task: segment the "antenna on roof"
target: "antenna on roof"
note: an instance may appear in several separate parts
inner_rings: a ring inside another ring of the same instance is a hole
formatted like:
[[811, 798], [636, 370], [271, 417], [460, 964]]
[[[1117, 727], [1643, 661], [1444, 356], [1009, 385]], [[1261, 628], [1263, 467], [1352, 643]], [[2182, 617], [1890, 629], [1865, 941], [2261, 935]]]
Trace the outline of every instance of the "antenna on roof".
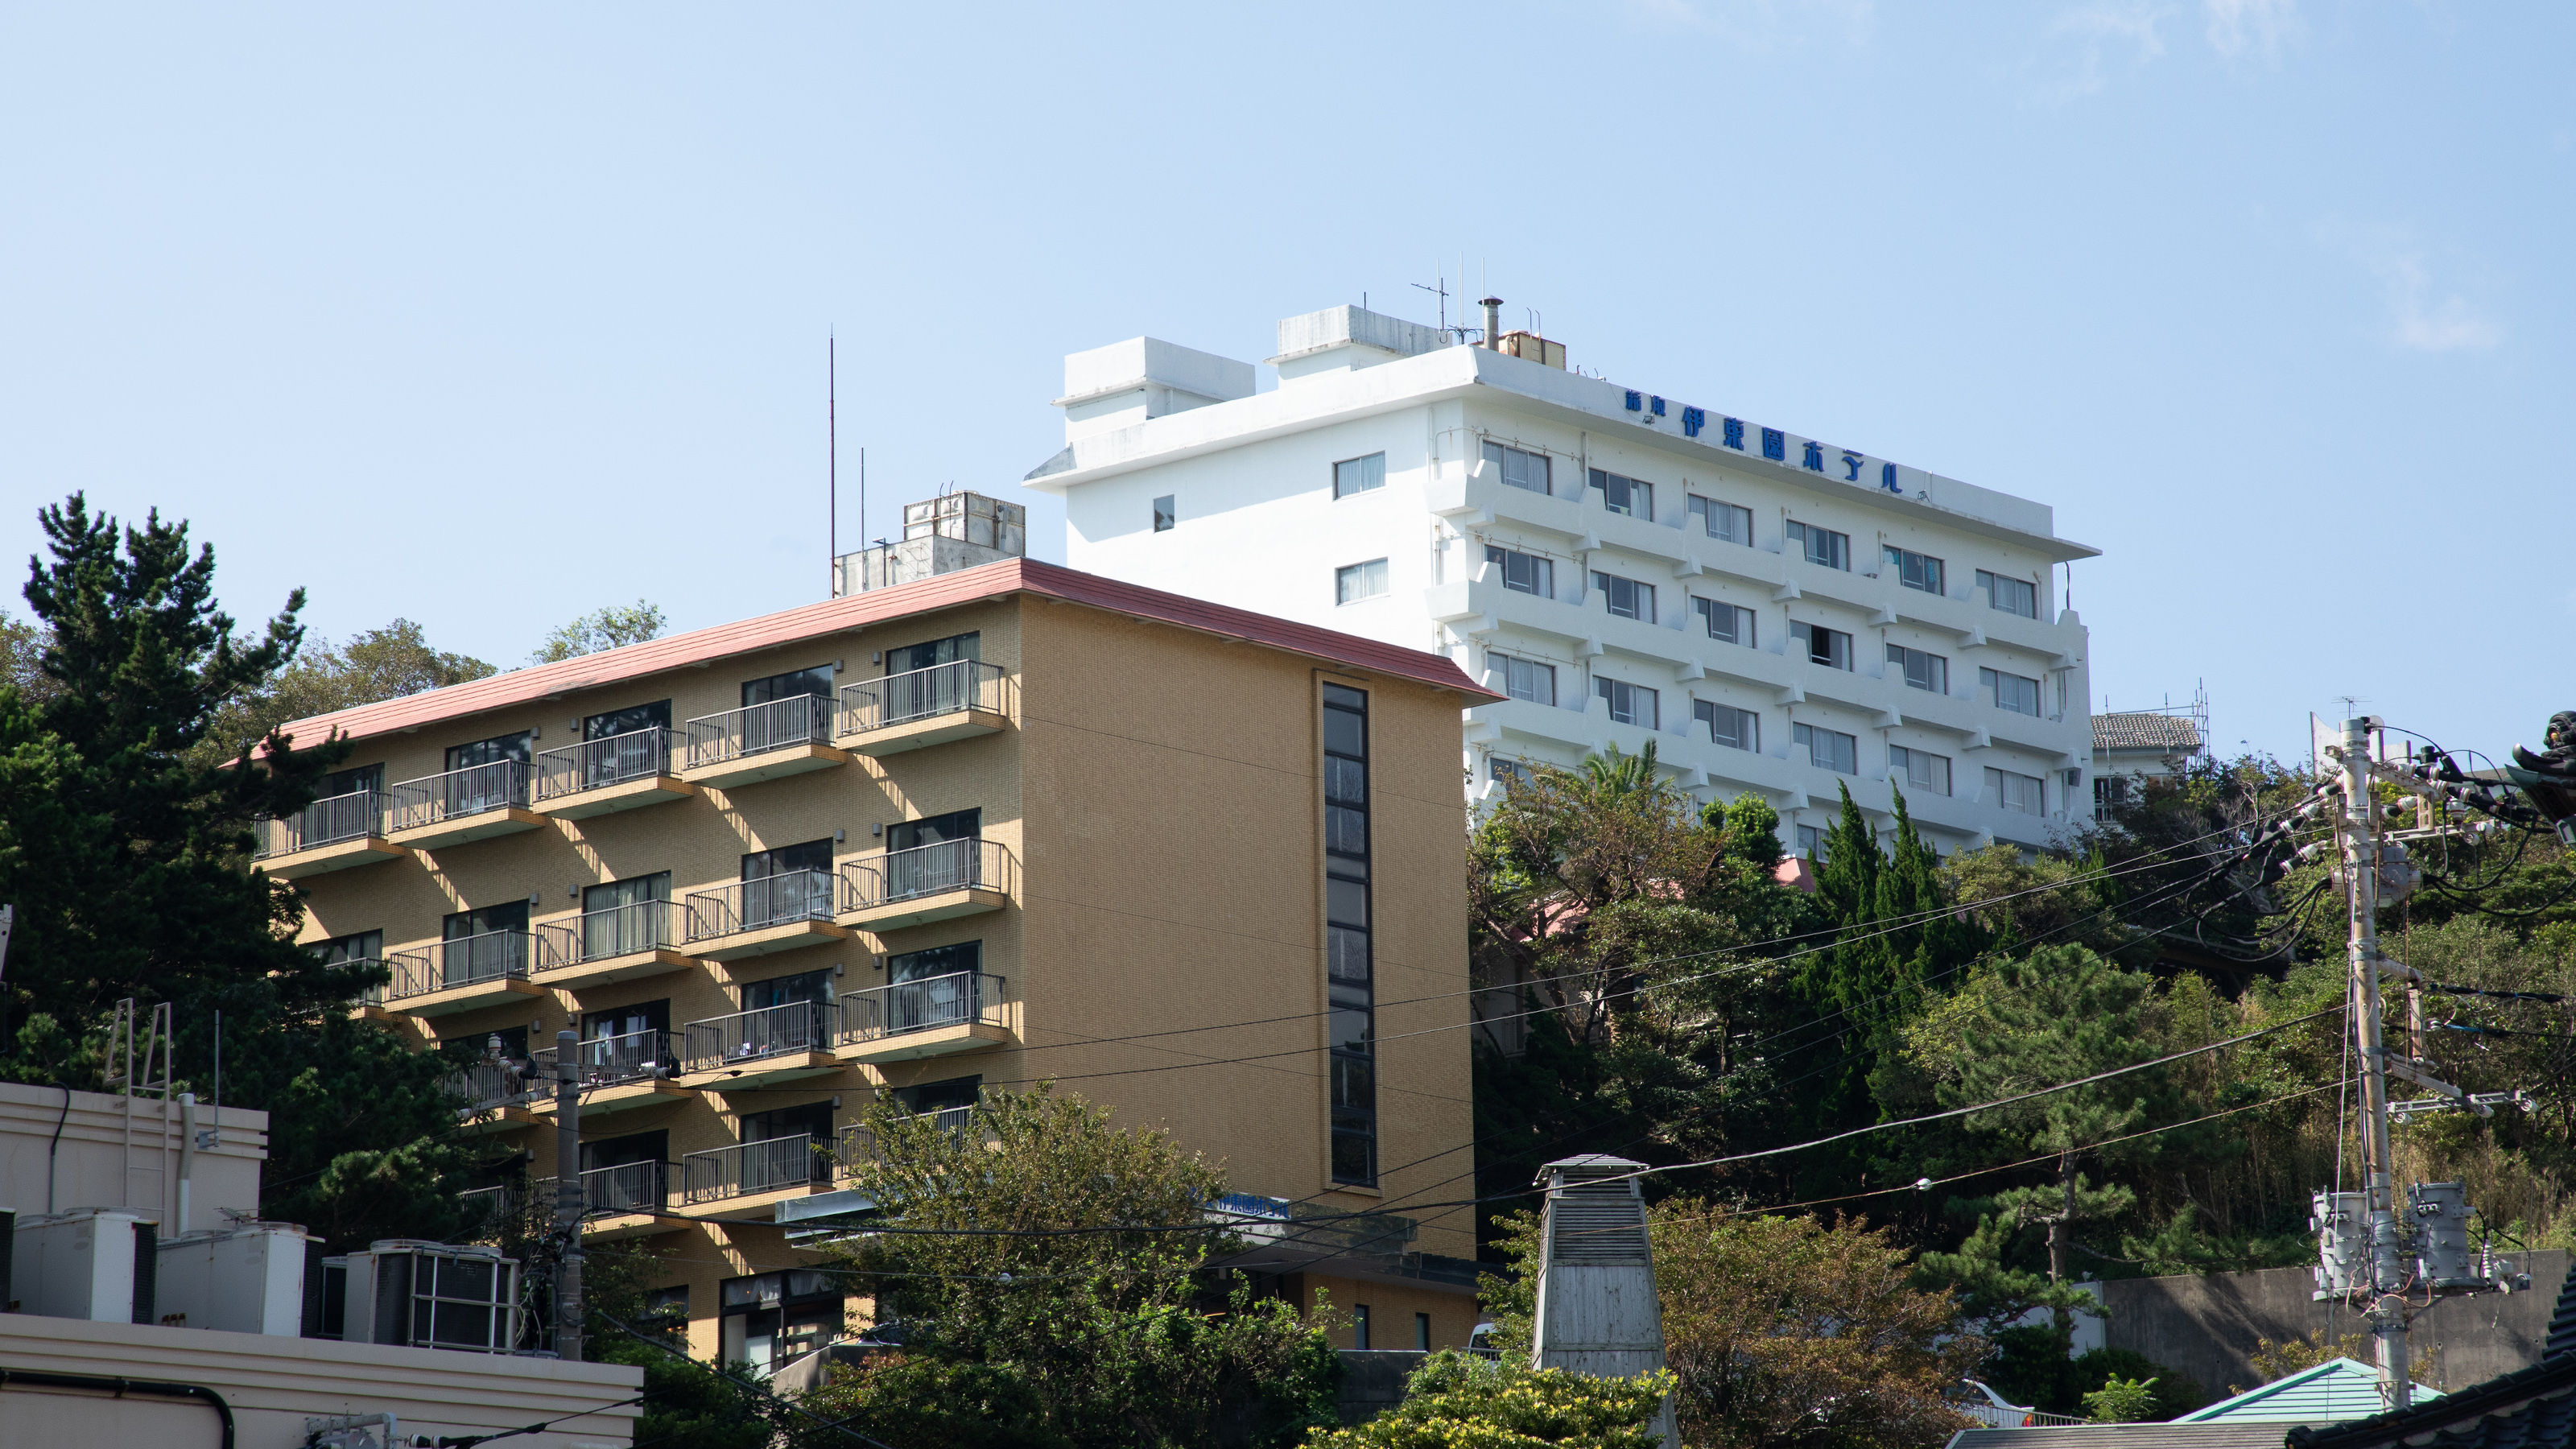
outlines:
[[[841, 593], [837, 546], [837, 431], [836, 408], [836, 337], [827, 332], [827, 473], [829, 497], [829, 519], [827, 541], [830, 580], [828, 597], [837, 597]], [[861, 526], [864, 533], [864, 520], [862, 516]]]
[[1446, 321], [1445, 305], [1448, 294], [1445, 285], [1445, 275], [1436, 279], [1439, 285], [1411, 284], [1414, 288], [1434, 292], [1439, 299], [1439, 328], [1445, 336], [1448, 329]]

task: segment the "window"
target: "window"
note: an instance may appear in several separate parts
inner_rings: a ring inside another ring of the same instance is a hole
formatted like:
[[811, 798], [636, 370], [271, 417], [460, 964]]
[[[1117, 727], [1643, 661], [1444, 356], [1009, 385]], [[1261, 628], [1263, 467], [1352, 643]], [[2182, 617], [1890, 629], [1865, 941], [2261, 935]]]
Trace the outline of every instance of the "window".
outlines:
[[1786, 539], [1789, 544], [1799, 549], [1808, 562], [1825, 567], [1846, 570], [1850, 568], [1848, 535], [1793, 521], [1786, 524]]
[[1353, 1310], [1353, 1325], [1356, 1349], [1365, 1350], [1371, 1348], [1371, 1317], [1370, 1306], [1366, 1304], [1355, 1304]]
[[1857, 774], [1857, 741], [1855, 736], [1797, 722], [1793, 727], [1793, 745], [1807, 751], [1811, 765], [1843, 774]]
[[671, 726], [670, 700], [663, 700], [587, 716], [581, 722], [581, 737], [584, 741], [607, 739], [654, 729], [668, 730]]
[[825, 839], [744, 854], [741, 858], [741, 890], [737, 930], [753, 930], [808, 919], [829, 920], [834, 910], [831, 879], [833, 840]]
[[1826, 836], [1823, 830], [1815, 826], [1799, 825], [1795, 827], [1799, 854], [1819, 863], [1826, 859]]
[[1988, 668], [1980, 668], [1980, 686], [1989, 696], [1995, 708], [2035, 717], [2040, 713], [2039, 703], [2040, 693], [2038, 680]]
[[1753, 609], [1711, 599], [1695, 597], [1692, 602], [1695, 610], [1701, 616], [1709, 637], [1745, 647], [1757, 647], [1755, 613]]
[[1543, 494], [1551, 493], [1550, 459], [1546, 455], [1509, 447], [1493, 441], [1485, 441], [1482, 446], [1483, 461], [1498, 473], [1505, 485]]
[[834, 668], [828, 664], [747, 681], [741, 685], [741, 703], [745, 708], [802, 696], [830, 699], [833, 695]]
[[745, 983], [740, 990], [743, 1011], [755, 1011], [798, 1004], [828, 1006], [833, 999], [834, 977], [829, 967], [810, 971]]
[[1944, 594], [1944, 565], [1943, 560], [1888, 545], [1884, 549], [1885, 563], [1896, 572], [1902, 587], [1938, 595]]
[[1386, 559], [1379, 559], [1336, 569], [1336, 586], [1337, 604], [1344, 605], [1385, 596], [1388, 592]]
[[449, 748], [445, 750], [446, 770], [452, 772], [481, 766], [512, 762], [527, 764], [531, 758], [531, 738], [528, 732], [521, 732]]
[[584, 887], [581, 898], [582, 914], [579, 923], [579, 949], [584, 962], [647, 951], [677, 943], [678, 935], [669, 929], [670, 872], [662, 872]]
[[1889, 751], [1891, 775], [1901, 778], [1902, 783], [1910, 788], [1944, 796], [1951, 794], [1951, 762], [1949, 758], [1917, 749], [1891, 745]]
[[1900, 666], [1904, 682], [1910, 687], [1946, 695], [1948, 690], [1946, 657], [1891, 643], [1886, 646], [1887, 663]]
[[1552, 706], [1557, 703], [1555, 666], [1488, 651], [1489, 671], [1501, 676], [1503, 692], [1511, 698]]
[[1176, 525], [1176, 495], [1163, 495], [1152, 500], [1152, 531], [1156, 533], [1172, 530]]
[[888, 956], [885, 961], [889, 983], [924, 980], [964, 973], [981, 972], [981, 944], [979, 940], [922, 949]]
[[359, 793], [381, 793], [384, 788], [384, 765], [380, 763], [326, 773], [317, 784], [317, 800]]
[[938, 1081], [895, 1090], [894, 1097], [909, 1112], [920, 1114], [971, 1108], [978, 1104], [980, 1092], [980, 1075]]
[[1488, 777], [1491, 781], [1504, 784], [1508, 787], [1525, 787], [1532, 783], [1534, 773], [1525, 761], [1497, 756], [1488, 759]]
[[2114, 809], [2125, 803], [2128, 798], [2130, 781], [2126, 777], [2097, 775], [2093, 782], [2095, 805], [2097, 816]]
[[1988, 590], [1990, 607], [2034, 619], [2038, 617], [2036, 591], [2033, 581], [1996, 575], [1986, 570], [1978, 570], [1975, 575], [1978, 587]]
[[1752, 542], [1752, 521], [1749, 509], [1690, 494], [1687, 505], [1690, 517], [1701, 522], [1707, 536], [1749, 546]]
[[1369, 905], [1370, 845], [1368, 790], [1368, 696], [1361, 691], [1326, 682], [1322, 702], [1324, 786], [1328, 1021], [1328, 1068], [1330, 1079], [1330, 1168], [1333, 1181], [1371, 1186], [1377, 1178], [1373, 1018], [1373, 969]]
[[1851, 649], [1851, 635], [1845, 632], [1793, 620], [1790, 627], [1794, 643], [1802, 649], [1811, 663], [1848, 671], [1852, 668]]
[[1988, 767], [1985, 772], [1987, 790], [1994, 802], [2006, 810], [2033, 816], [2044, 815], [2044, 782], [2039, 777]]
[[914, 672], [954, 663], [979, 660], [980, 654], [980, 635], [978, 631], [884, 650], [884, 671], [889, 676]]
[[1712, 742], [1729, 747], [1759, 753], [1759, 717], [1755, 712], [1701, 699], [1693, 704], [1694, 719], [1708, 725]]
[[617, 1008], [581, 1013], [580, 1034], [584, 1042], [608, 1041], [644, 1032], [669, 1032], [669, 1003], [666, 998]]
[[1488, 545], [1484, 555], [1489, 566], [1498, 566], [1502, 582], [1507, 589], [1554, 599], [1553, 561], [1545, 557]]
[[1595, 694], [1608, 702], [1608, 714], [1613, 721], [1652, 730], [1660, 728], [1658, 690], [1611, 679], [1595, 677]]
[[382, 959], [383, 931], [376, 930], [347, 935], [309, 944], [305, 948], [320, 965], [333, 966], [361, 963], [374, 964]]
[[844, 1306], [838, 1276], [818, 1270], [791, 1269], [744, 1278], [726, 1279], [720, 1285], [721, 1330], [719, 1352], [723, 1363], [746, 1363], [759, 1376], [840, 1336], [844, 1323]]
[[1415, 1350], [1421, 1352], [1429, 1352], [1431, 1347], [1431, 1316], [1427, 1313], [1416, 1312], [1415, 1317]]
[[504, 932], [524, 933], [528, 930], [529, 904], [523, 899], [446, 915], [443, 919], [443, 940], [452, 941]]
[[1596, 571], [1591, 575], [1593, 589], [1605, 595], [1609, 614], [1639, 620], [1649, 623], [1657, 622], [1654, 586]]
[[1381, 452], [1338, 462], [1334, 466], [1333, 496], [1337, 499], [1383, 488], [1385, 479], [1385, 454]]
[[1651, 521], [1654, 516], [1651, 484], [1594, 468], [1590, 473], [1591, 486], [1602, 494], [1605, 508], [1611, 512], [1632, 516]]

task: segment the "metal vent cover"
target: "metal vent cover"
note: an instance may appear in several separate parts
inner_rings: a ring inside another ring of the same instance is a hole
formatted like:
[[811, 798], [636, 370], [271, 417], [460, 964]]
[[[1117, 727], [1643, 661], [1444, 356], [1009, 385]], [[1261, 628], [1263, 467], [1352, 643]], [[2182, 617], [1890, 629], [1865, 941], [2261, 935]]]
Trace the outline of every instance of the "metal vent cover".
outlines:
[[1549, 1196], [1550, 1265], [1565, 1266], [1643, 1267], [1651, 1264], [1644, 1206], [1630, 1182], [1618, 1181], [1594, 1185], [1570, 1185]]

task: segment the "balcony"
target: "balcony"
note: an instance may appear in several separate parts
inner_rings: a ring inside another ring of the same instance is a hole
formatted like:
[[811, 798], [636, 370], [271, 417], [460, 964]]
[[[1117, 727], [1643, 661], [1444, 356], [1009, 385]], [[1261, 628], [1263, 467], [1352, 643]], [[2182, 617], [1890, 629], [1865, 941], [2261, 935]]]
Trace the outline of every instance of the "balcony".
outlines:
[[673, 902], [654, 899], [540, 924], [538, 931], [537, 977], [547, 987], [579, 989], [688, 969], [696, 963], [677, 948], [678, 908]]
[[819, 696], [796, 696], [691, 720], [685, 724], [685, 754], [679, 778], [694, 785], [731, 788], [845, 764], [851, 755], [831, 745], [831, 704]]
[[852, 750], [877, 757], [1001, 731], [1008, 725], [1007, 675], [997, 666], [974, 661], [959, 661], [847, 686], [841, 690], [841, 733]]
[[530, 766], [520, 761], [499, 761], [394, 784], [389, 790], [388, 839], [395, 845], [427, 850], [536, 829], [545, 822], [528, 808]]
[[457, 1130], [460, 1135], [481, 1135], [510, 1131], [536, 1125], [537, 1117], [530, 1107], [552, 1089], [552, 1084], [508, 1058], [486, 1057], [447, 1077], [442, 1085], [449, 1094], [463, 1098], [468, 1105], [459, 1109]]
[[[840, 1174], [846, 1180], [859, 1165], [875, 1160], [879, 1156], [873, 1131], [863, 1123], [853, 1123], [839, 1129], [836, 1156]], [[975, 1108], [970, 1105], [935, 1109], [926, 1114], [934, 1127], [961, 1136], [971, 1128]]]
[[296, 879], [402, 857], [408, 852], [386, 839], [386, 796], [378, 791], [361, 791], [322, 799], [290, 816], [257, 821], [259, 838], [254, 857], [269, 874], [286, 879]]
[[1004, 1021], [1004, 979], [997, 975], [964, 972], [926, 979], [895, 983], [842, 996], [836, 1037], [837, 1055], [843, 1061], [886, 1063], [980, 1050], [1009, 1043], [1012, 1035]]
[[[669, 1031], [645, 1030], [584, 1041], [577, 1046], [575, 1078], [580, 1094], [579, 1114], [585, 1125], [593, 1117], [685, 1101], [693, 1094], [672, 1080], [679, 1068]], [[555, 1107], [557, 1049], [547, 1047], [534, 1053], [534, 1070], [543, 1080], [545, 1093], [529, 1107], [534, 1117], [553, 1118]]]
[[941, 842], [852, 861], [843, 866], [843, 911], [852, 926], [880, 932], [1005, 908], [1008, 903], [1009, 855], [998, 842], [977, 837]]
[[852, 932], [833, 923], [832, 878], [825, 870], [791, 871], [686, 896], [686, 941], [692, 955], [713, 960], [732, 960], [852, 939]]
[[670, 772], [671, 731], [656, 727], [543, 752], [535, 756], [535, 803], [541, 813], [559, 819], [580, 820], [687, 798], [696, 788]]
[[831, 1051], [832, 1008], [822, 1003], [796, 1002], [689, 1023], [681, 1056], [682, 1086], [722, 1091], [755, 1090], [830, 1073], [841, 1065]]
[[683, 1204], [692, 1207], [771, 1195], [801, 1195], [830, 1184], [833, 1164], [808, 1133], [796, 1134], [690, 1154], [683, 1157]]
[[431, 1017], [477, 1010], [513, 1001], [530, 1001], [543, 998], [547, 992], [528, 981], [534, 942], [527, 932], [502, 931], [442, 941], [390, 955], [386, 960], [392, 976], [384, 994], [390, 1007], [417, 1017]]
[[[580, 1174], [583, 1197], [583, 1237], [592, 1240], [612, 1240], [680, 1230], [687, 1224], [671, 1212], [672, 1164], [659, 1161], [645, 1161], [587, 1169]], [[531, 1179], [527, 1189], [534, 1211], [551, 1224], [556, 1208], [556, 1178]]]

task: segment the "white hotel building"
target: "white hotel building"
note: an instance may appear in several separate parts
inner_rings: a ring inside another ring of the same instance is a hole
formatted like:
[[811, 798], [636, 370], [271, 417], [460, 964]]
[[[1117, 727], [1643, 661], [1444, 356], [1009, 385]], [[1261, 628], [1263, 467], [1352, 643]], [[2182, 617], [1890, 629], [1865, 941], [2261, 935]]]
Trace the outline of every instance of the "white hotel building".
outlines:
[[1841, 785], [1882, 824], [1899, 787], [1916, 822], [1945, 850], [1998, 839], [2035, 846], [2092, 811], [2085, 771], [2093, 750], [2084, 626], [2053, 597], [2054, 565], [2099, 552], [2055, 535], [2051, 508], [1565, 369], [1563, 348], [1517, 332], [1492, 347], [1457, 344], [1435, 329], [1343, 305], [1278, 323], [1277, 388], [1257, 393], [1252, 365], [1143, 337], [1066, 358], [1066, 447], [1025, 482], [1066, 499], [1072, 567], [1447, 655], [1510, 699], [1464, 712], [1467, 791], [1483, 797], [1521, 760], [1571, 764], [1611, 744], [1633, 754], [1652, 741], [1664, 768], [1700, 799], [1758, 792], [1780, 810], [1793, 848], [1830, 823]]

